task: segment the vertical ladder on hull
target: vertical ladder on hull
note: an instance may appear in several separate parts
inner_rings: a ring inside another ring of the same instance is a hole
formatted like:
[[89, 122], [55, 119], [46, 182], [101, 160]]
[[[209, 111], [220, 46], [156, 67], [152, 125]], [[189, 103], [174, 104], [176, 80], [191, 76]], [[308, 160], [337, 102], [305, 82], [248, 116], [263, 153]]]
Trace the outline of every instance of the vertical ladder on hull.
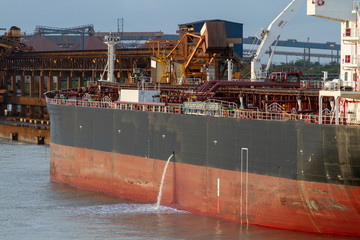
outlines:
[[[241, 180], [241, 184], [240, 182], [241, 187], [240, 192], [241, 192], [240, 197], [240, 214], [241, 222], [245, 217], [247, 226], [247, 228], [249, 224], [248, 213], [248, 202], [249, 182], [248, 173], [249, 167], [248, 152], [248, 148], [242, 148], [241, 151], [241, 174], [240, 172]], [[244, 200], [245, 197], [245, 202]]]

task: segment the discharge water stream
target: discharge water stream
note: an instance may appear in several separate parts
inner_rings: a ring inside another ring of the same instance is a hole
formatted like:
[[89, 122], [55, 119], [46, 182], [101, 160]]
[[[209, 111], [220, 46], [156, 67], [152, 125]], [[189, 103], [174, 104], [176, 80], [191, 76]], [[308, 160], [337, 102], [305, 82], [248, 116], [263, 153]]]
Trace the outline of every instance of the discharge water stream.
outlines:
[[157, 199], [157, 203], [155, 209], [159, 209], [160, 204], [162, 195], [162, 192], [164, 180], [166, 173], [168, 165], [170, 161], [174, 154], [172, 154], [168, 159], [164, 168], [161, 181], [159, 189], [159, 193]]

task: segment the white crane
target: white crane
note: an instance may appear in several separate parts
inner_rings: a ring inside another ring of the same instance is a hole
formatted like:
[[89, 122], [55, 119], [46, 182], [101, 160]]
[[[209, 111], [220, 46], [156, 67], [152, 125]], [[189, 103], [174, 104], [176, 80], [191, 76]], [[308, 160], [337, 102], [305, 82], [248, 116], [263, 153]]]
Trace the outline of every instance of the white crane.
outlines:
[[[260, 37], [261, 42], [259, 47], [251, 63], [251, 81], [257, 81], [263, 79], [267, 77], [267, 72], [270, 66], [273, 54], [281, 33], [288, 23], [294, 17], [304, 4], [307, 0], [292, 0], [292, 2], [272, 21], [266, 30], [262, 30]], [[275, 46], [270, 57], [266, 68], [263, 70], [261, 63], [261, 59], [266, 52], [272, 45], [276, 40]]]

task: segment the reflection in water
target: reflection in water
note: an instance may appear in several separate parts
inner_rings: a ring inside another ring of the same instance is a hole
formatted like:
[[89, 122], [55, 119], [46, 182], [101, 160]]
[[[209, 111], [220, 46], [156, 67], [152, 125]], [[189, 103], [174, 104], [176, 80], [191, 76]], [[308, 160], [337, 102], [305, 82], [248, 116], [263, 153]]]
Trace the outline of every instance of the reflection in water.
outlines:
[[0, 234], [0, 239], [26, 239], [30, 240], [47, 239], [147, 239], [236, 239], [256, 240], [303, 239], [347, 239], [319, 235], [293, 232], [253, 226], [249, 226], [248, 230], [240, 224], [205, 216], [201, 216], [161, 206], [155, 210], [156, 204], [140, 203], [107, 195], [97, 192], [93, 192], [71, 187], [67, 185], [53, 182], [49, 178], [49, 147], [0, 140]]

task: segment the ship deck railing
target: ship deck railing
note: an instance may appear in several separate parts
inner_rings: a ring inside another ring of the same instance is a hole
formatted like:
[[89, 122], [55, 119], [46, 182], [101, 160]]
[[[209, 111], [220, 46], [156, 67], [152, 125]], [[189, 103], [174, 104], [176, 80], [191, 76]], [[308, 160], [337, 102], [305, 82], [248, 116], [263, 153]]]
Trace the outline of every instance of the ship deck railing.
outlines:
[[[203, 110], [193, 110], [184, 108], [182, 104], [170, 104], [166, 105], [163, 103], [142, 103], [120, 102], [105, 102], [93, 101], [71, 100], [47, 98], [47, 104], [97, 108], [125, 110], [133, 111], [152, 112], [175, 114], [182, 114], [198, 116], [205, 116], [240, 119], [277, 121], [302, 121], [307, 123], [318, 124], [320, 123], [319, 116], [314, 114], [288, 113], [284, 111], [280, 112], [266, 112], [255, 109], [251, 110], [247, 109], [228, 109], [224, 108], [219, 111]], [[360, 125], [360, 121], [354, 117], [339, 117], [339, 125]], [[325, 125], [336, 125], [334, 114], [330, 113], [328, 114], [323, 114], [321, 123]]]

